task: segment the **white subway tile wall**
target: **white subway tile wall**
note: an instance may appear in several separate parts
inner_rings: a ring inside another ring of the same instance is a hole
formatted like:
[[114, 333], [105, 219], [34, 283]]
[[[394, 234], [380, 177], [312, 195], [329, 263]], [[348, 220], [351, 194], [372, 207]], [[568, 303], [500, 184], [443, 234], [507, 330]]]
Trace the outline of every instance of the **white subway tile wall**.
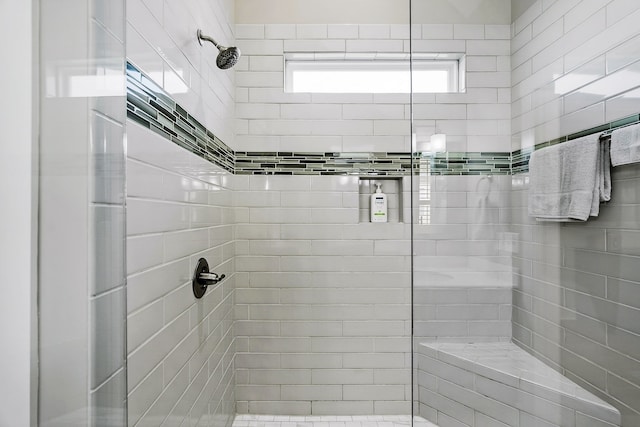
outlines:
[[[640, 187], [640, 168], [636, 164], [613, 169], [613, 200], [603, 206], [599, 217], [584, 224], [540, 224], [527, 216], [528, 175], [524, 174], [513, 176], [512, 210], [510, 214], [514, 243], [513, 335], [516, 343], [554, 367], [568, 377], [621, 410], [624, 426], [640, 425], [640, 384], [634, 373], [640, 371], [640, 356], [633, 346], [638, 344], [640, 307], [635, 301], [640, 301], [640, 255], [636, 244], [628, 244], [640, 231], [640, 207], [636, 189]], [[638, 43], [640, 31], [635, 23], [640, 15], [640, 2], [614, 0], [610, 1], [538, 1], [514, 23], [512, 48], [513, 82], [513, 150], [518, 149], [638, 113]], [[585, 417], [576, 420], [576, 425], [590, 425]]]
[[[234, 265], [235, 245], [233, 238], [232, 182], [227, 172], [129, 120], [127, 127], [129, 152], [127, 162], [127, 248], [128, 346], [129, 425], [159, 425], [164, 422], [208, 422], [215, 419], [217, 426], [231, 425], [235, 411], [233, 359], [235, 354], [233, 331]], [[191, 282], [192, 272], [199, 257], [207, 259], [211, 270], [227, 276], [217, 287], [208, 290], [201, 300], [194, 298]], [[158, 153], [162, 153], [164, 162], [158, 162]]]
[[[407, 224], [359, 224], [358, 205], [358, 177], [250, 176], [243, 180], [234, 194], [235, 205], [249, 210], [249, 221], [236, 226], [239, 251], [236, 256], [237, 282], [235, 331], [237, 343], [236, 367], [238, 412], [296, 415], [410, 414], [410, 344], [409, 229]], [[374, 252], [375, 243], [395, 239], [402, 248], [377, 257]]]
[[640, 84], [637, 78], [638, 59], [637, 50], [638, 31], [633, 24], [640, 14], [640, 7], [633, 2], [616, 0], [600, 2], [558, 1], [543, 5], [539, 1], [513, 24], [512, 58], [513, 138], [512, 150], [528, 147], [536, 143], [554, 139], [567, 134], [637, 113], [638, 107], [631, 99], [637, 99], [634, 91]]
[[[408, 96], [356, 94], [313, 94], [284, 92], [284, 52], [408, 52], [409, 26], [400, 31], [399, 25], [355, 25], [237, 24], [237, 42], [247, 59], [245, 68], [237, 72], [236, 85], [243, 97], [236, 100], [236, 140], [234, 148], [241, 151], [411, 152]], [[414, 98], [414, 115], [418, 137], [423, 134], [427, 137], [437, 129], [446, 130], [449, 138], [449, 151], [510, 151], [510, 76], [509, 25], [414, 25], [413, 50], [418, 53], [432, 52], [465, 53], [468, 66], [466, 92], [457, 94], [420, 94]]]
[[[397, 213], [389, 224], [370, 224], [365, 206], [369, 200], [357, 176], [239, 176], [233, 195], [235, 208], [248, 210], [248, 216], [237, 224], [236, 356], [238, 413], [303, 414], [370, 414], [385, 415], [410, 413], [411, 294], [410, 279], [410, 213], [411, 178], [381, 181], [400, 206], [405, 223]], [[510, 252], [502, 250], [509, 226], [504, 214], [509, 205], [510, 177], [453, 176], [429, 177], [432, 204], [443, 209], [449, 204], [457, 209], [457, 218], [439, 215], [419, 226], [414, 247], [417, 287], [414, 294], [416, 320], [415, 332], [418, 340], [489, 341], [508, 341], [511, 336]]]
[[[132, 121], [127, 121], [127, 201], [128, 393], [129, 425], [157, 425], [204, 424], [222, 427], [231, 425], [235, 411], [233, 315], [235, 246], [233, 238], [232, 177], [223, 170]], [[225, 1], [196, 1], [178, 4], [166, 1], [132, 0], [126, 3], [126, 41], [127, 58], [190, 114], [225, 143], [233, 147], [234, 133], [235, 95], [234, 72], [217, 69], [215, 62], [218, 51], [212, 44], [199, 45], [196, 34], [198, 28], [224, 45], [234, 46], [233, 5]], [[208, 290], [202, 300], [196, 300], [191, 289], [191, 276], [199, 257], [207, 258], [212, 271], [228, 276], [217, 287]], [[247, 34], [255, 34], [254, 29], [246, 28]]]
[[527, 175], [517, 175], [514, 180], [512, 217], [516, 251], [514, 257], [513, 333], [515, 342], [581, 385], [613, 404], [623, 413], [623, 425], [634, 425], [640, 418], [636, 405], [640, 396], [640, 386], [632, 375], [640, 366], [640, 355], [631, 349], [640, 333], [635, 319], [640, 319], [640, 305], [633, 303], [640, 298], [640, 259], [637, 246], [624, 243], [640, 232], [637, 192], [625, 190], [640, 186], [640, 169], [636, 164], [613, 169], [613, 187], [616, 198], [602, 208], [600, 216], [585, 225], [542, 225], [527, 217]]
[[[233, 26], [233, 6], [224, 1], [195, 1], [177, 4], [165, 1], [141, 0], [131, 0], [126, 2], [127, 25], [126, 30], [126, 58], [172, 96], [175, 101], [224, 142], [233, 148], [234, 130], [234, 99], [235, 95], [234, 72], [217, 69], [215, 61], [219, 51], [209, 42], [200, 47], [196, 35], [197, 29], [201, 29], [204, 34], [210, 36], [223, 45], [231, 47], [235, 44]], [[254, 34], [248, 29], [248, 34]]]
[[[414, 295], [414, 334], [416, 342], [429, 341], [507, 341], [511, 339], [511, 259], [508, 211], [510, 200], [510, 176], [432, 176], [426, 179], [430, 184], [429, 195], [423, 190], [414, 190], [414, 261], [413, 265]], [[424, 178], [415, 177], [414, 189], [424, 188]], [[409, 215], [409, 193], [405, 193], [405, 215]]]

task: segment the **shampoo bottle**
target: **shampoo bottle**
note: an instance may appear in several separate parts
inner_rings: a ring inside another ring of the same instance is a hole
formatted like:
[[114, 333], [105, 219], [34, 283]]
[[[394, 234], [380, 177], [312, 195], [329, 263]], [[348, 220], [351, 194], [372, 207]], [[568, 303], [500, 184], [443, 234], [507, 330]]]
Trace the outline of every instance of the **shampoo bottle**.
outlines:
[[376, 184], [377, 188], [375, 193], [371, 195], [371, 222], [388, 222], [387, 205], [387, 196], [382, 192], [381, 188], [381, 184]]

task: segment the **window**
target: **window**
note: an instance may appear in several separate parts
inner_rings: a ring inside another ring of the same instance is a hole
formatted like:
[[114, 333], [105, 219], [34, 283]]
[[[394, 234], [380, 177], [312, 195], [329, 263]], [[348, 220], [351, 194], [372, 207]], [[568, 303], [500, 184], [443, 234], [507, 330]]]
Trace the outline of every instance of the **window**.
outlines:
[[[290, 54], [285, 57], [285, 87], [287, 92], [338, 93], [409, 93], [411, 89], [409, 61], [408, 55], [378, 54], [302, 54]], [[464, 69], [464, 58], [459, 55], [447, 54], [421, 55], [413, 58], [413, 93], [436, 93], [464, 91]]]

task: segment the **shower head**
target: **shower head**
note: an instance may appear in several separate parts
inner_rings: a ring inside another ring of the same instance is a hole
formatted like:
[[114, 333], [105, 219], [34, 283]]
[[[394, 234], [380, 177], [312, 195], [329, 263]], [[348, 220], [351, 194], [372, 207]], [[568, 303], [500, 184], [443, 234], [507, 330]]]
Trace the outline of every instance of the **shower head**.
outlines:
[[225, 47], [219, 46], [220, 53], [218, 55], [216, 59], [216, 65], [221, 69], [227, 69], [233, 67], [238, 61], [241, 55], [240, 50], [236, 47]]
[[203, 43], [203, 40], [211, 42], [220, 51], [216, 59], [216, 65], [221, 69], [228, 69], [234, 66], [238, 61], [241, 55], [240, 50], [236, 47], [227, 47], [220, 45], [212, 38], [208, 36], [204, 35], [200, 29], [197, 29], [197, 35], [198, 41], [202, 47]]

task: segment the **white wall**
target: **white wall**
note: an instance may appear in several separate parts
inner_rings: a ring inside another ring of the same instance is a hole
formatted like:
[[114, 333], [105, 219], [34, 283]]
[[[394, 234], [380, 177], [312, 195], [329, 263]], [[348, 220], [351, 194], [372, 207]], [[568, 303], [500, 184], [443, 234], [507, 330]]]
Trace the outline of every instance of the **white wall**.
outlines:
[[[514, 341], [579, 384], [615, 406], [622, 413], [623, 427], [640, 424], [640, 381], [636, 373], [640, 371], [639, 336], [640, 302], [640, 254], [638, 250], [640, 206], [637, 190], [640, 186], [640, 167], [636, 164], [612, 169], [612, 201], [601, 206], [600, 215], [584, 224], [558, 224], [537, 222], [527, 215], [527, 174], [514, 176], [512, 226], [519, 240], [514, 258]], [[513, 110], [514, 150], [631, 115], [640, 113], [640, 33], [637, 23], [640, 18], [640, 4], [636, 1], [557, 1], [553, 2], [537, 1], [513, 24]]]
[[640, 13], [637, 2], [619, 0], [600, 2], [561, 1], [546, 3], [538, 1], [513, 23], [512, 60], [512, 82], [514, 150], [542, 142], [618, 119], [638, 112], [637, 104], [639, 95], [636, 89], [640, 84], [638, 77], [638, 35], [634, 23]]
[[[329, 94], [285, 93], [283, 89], [284, 82], [283, 55], [288, 52], [374, 52], [409, 53], [409, 30], [408, 25], [258, 24], [237, 25], [238, 44], [244, 55], [236, 69], [236, 146], [238, 150], [263, 151], [376, 152], [411, 152], [409, 95], [393, 94]], [[419, 141], [426, 140], [437, 130], [447, 134], [447, 151], [510, 151], [510, 95], [509, 26], [488, 24], [413, 25], [413, 52], [438, 52], [466, 54], [467, 72], [467, 93], [439, 94], [415, 94], [414, 99], [414, 130]]]
[[[414, 333], [418, 340], [479, 341], [509, 340], [511, 336], [511, 277], [510, 255], [500, 250], [500, 236], [510, 228], [504, 215], [509, 204], [510, 176], [488, 178], [479, 176], [431, 177], [432, 223], [414, 226], [414, 286], [412, 290], [411, 277], [410, 177], [403, 177], [401, 194], [389, 193], [389, 200], [402, 196], [404, 222], [373, 224], [358, 212], [368, 211], [368, 197], [360, 197], [357, 176], [239, 176], [234, 198], [237, 211], [237, 288], [236, 355], [238, 413], [307, 414], [407, 414], [410, 410], [411, 292], [414, 300]], [[394, 188], [386, 182], [382, 188]]]
[[202, 29], [204, 34], [214, 38], [219, 43], [226, 46], [234, 46], [233, 21], [233, 2], [229, 0], [180, 2], [144, 0], [129, 0], [127, 4], [127, 58], [174, 98], [179, 104], [229, 146], [234, 148], [234, 69], [221, 70], [216, 67], [215, 62], [218, 51], [210, 42], [201, 47], [196, 36], [197, 29]]
[[[430, 223], [420, 225], [418, 208], [414, 216], [413, 236], [414, 240], [413, 275], [414, 297], [414, 335], [418, 341], [505, 341], [511, 338], [511, 271], [509, 245], [509, 212], [511, 179], [508, 175], [476, 176], [430, 176]], [[414, 207], [424, 203], [420, 198], [421, 188], [417, 182], [414, 186]]]
[[[128, 122], [127, 201], [128, 347], [129, 425], [159, 425], [164, 422], [207, 422], [214, 419], [217, 426], [229, 425], [234, 412], [233, 325], [234, 270], [233, 213], [231, 206], [232, 176], [168, 140], [132, 122]], [[201, 256], [208, 260], [210, 271], [228, 276], [219, 285], [208, 290], [201, 300], [193, 295], [191, 279], [197, 262]]]
[[359, 185], [357, 177], [295, 176], [238, 176], [238, 190], [233, 194], [238, 210], [237, 302], [237, 409], [239, 413], [311, 415], [410, 414], [411, 309], [410, 304], [410, 233], [409, 224], [396, 222], [377, 224], [359, 222]]
[[5, 67], [0, 84], [0, 89], [7, 101], [0, 104], [0, 123], [4, 131], [0, 148], [0, 193], [3, 203], [0, 226], [0, 281], [2, 285], [0, 299], [0, 339], [4, 344], [0, 391], [0, 425], [35, 426], [37, 421], [37, 327], [36, 308], [37, 214], [37, 53], [37, 43], [38, 35], [36, 2], [16, 0], [0, 2], [0, 37], [4, 42], [0, 44], [0, 54], [4, 58], [11, 58], [12, 67]]
[[[232, 175], [130, 120], [127, 124], [128, 150], [127, 169], [128, 379], [129, 425], [191, 424], [225, 426], [231, 423], [235, 412], [233, 312], [235, 279], [233, 229], [234, 214], [231, 207]], [[228, 0], [183, 2], [139, 0], [127, 0], [127, 58], [166, 92], [192, 116], [233, 148], [234, 70], [220, 70], [214, 65], [218, 50], [211, 44], [199, 45], [195, 34], [198, 28], [224, 45], [233, 45], [233, 2]], [[227, 275], [226, 279], [198, 300], [193, 294], [190, 280], [199, 257], [207, 258], [211, 271]]]
[[513, 22], [518, 18], [534, 4], [537, 0], [511, 0], [511, 22]]
[[[409, 24], [409, 1], [387, 0], [352, 0], [346, 1], [330, 0], [239, 0], [236, 3], [236, 23], [241, 24], [400, 24]], [[443, 23], [458, 24], [474, 23], [495, 24], [510, 24], [511, 5], [509, 0], [431, 0], [429, 1], [414, 1], [411, 6], [414, 19], [419, 16], [419, 20], [414, 22], [439, 24]]]

